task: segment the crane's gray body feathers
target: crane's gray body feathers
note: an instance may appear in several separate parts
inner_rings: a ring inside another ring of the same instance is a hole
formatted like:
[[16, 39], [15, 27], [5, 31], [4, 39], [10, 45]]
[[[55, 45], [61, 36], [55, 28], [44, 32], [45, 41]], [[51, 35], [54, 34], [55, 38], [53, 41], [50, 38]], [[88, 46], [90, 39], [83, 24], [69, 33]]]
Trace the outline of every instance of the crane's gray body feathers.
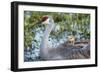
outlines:
[[[47, 54], [46, 53], [44, 58], [43, 56], [43, 59], [48, 60], [60, 60], [73, 59], [86, 59], [90, 58], [90, 45], [88, 44], [86, 45], [82, 48], [78, 48], [74, 46], [70, 45], [68, 45], [62, 46], [66, 43], [60, 45], [63, 45], [57, 48], [52, 48], [52, 50], [49, 50]], [[48, 49], [49, 49], [49, 48], [48, 47]]]

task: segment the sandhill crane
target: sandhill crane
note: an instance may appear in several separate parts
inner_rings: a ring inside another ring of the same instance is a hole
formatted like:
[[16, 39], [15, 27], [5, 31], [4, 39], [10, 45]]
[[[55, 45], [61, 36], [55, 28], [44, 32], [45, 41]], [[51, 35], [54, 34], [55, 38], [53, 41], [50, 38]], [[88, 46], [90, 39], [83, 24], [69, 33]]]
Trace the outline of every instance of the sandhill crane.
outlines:
[[48, 15], [42, 17], [42, 24], [43, 24], [47, 25], [46, 30], [45, 28], [44, 34], [42, 38], [42, 40], [40, 46], [40, 57], [45, 60], [57, 60], [72, 59], [86, 59], [90, 57], [90, 45], [89, 42], [86, 46], [85, 44], [82, 48], [77, 49], [77, 47], [73, 45], [68, 45], [68, 42], [66, 42], [62, 44], [61, 44], [55, 48], [49, 46], [48, 41], [48, 40], [50, 33], [52, 30], [54, 26], [54, 24], [55, 24], [53, 19], [52, 16], [46, 16]]

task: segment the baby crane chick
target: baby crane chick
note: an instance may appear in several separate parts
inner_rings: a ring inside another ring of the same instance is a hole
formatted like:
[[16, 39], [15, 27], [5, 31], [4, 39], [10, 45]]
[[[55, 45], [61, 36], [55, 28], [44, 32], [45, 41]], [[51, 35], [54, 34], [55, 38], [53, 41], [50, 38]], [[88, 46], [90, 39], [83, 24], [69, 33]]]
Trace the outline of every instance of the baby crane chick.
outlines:
[[75, 42], [75, 36], [71, 35], [69, 36], [68, 37], [68, 42], [72, 45], [74, 46]]

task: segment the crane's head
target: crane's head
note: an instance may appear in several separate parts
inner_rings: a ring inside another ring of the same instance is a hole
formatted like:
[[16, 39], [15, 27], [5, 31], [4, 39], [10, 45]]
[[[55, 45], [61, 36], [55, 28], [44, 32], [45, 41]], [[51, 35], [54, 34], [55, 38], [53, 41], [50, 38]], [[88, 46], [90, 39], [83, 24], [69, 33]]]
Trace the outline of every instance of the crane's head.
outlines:
[[50, 24], [54, 22], [52, 17], [50, 16], [43, 16], [41, 22], [42, 20], [42, 24]]
[[55, 24], [52, 16], [46, 15], [42, 17], [41, 21], [40, 21], [42, 25], [46, 25], [50, 28], [48, 29], [52, 29], [52, 31], [55, 31]]

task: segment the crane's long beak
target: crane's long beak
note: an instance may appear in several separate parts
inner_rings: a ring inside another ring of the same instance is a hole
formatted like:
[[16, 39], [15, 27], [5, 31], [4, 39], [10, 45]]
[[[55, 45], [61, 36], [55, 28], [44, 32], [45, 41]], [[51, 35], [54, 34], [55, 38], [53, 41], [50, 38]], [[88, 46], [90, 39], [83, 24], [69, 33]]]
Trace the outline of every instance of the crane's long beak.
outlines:
[[40, 21], [36, 22], [36, 24], [41, 24], [42, 22], [43, 21]]
[[44, 25], [42, 21], [41, 20], [37, 22], [35, 23], [40, 27]]

